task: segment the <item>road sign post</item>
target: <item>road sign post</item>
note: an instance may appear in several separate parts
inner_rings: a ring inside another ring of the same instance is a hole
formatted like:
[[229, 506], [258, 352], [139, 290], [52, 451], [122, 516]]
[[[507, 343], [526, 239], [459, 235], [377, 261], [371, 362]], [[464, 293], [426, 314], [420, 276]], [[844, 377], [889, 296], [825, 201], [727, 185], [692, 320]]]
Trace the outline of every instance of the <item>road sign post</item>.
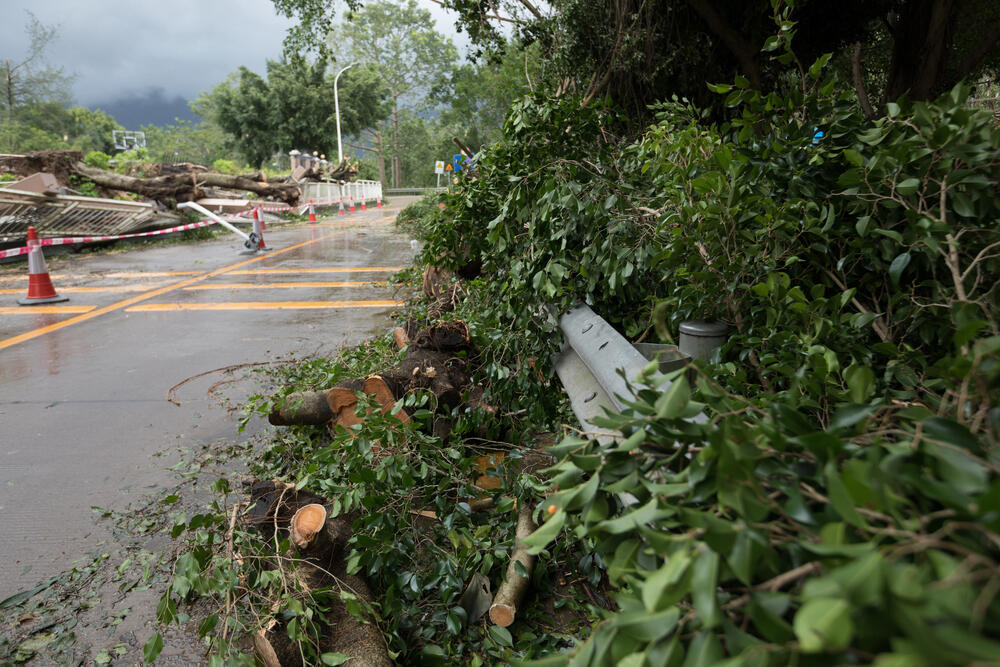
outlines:
[[437, 188], [441, 187], [440, 186], [440, 176], [444, 173], [445, 165], [444, 161], [436, 161], [435, 166], [435, 172], [437, 179]]

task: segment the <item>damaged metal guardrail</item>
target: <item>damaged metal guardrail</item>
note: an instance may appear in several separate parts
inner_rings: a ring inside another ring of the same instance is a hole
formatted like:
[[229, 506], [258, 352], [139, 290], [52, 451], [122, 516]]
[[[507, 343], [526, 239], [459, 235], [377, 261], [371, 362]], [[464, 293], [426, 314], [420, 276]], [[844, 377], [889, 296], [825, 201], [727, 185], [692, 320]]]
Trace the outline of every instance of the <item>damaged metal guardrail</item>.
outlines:
[[[628, 382], [635, 379], [651, 361], [658, 360], [660, 374], [683, 368], [691, 358], [706, 358], [713, 349], [723, 344], [727, 337], [725, 324], [693, 321], [680, 324], [680, 346], [645, 344], [633, 345], [588, 306], [582, 305], [560, 317], [559, 324], [566, 341], [556, 363], [556, 371], [569, 397], [575, 415], [584, 429], [591, 427], [593, 418], [605, 415], [607, 411], [620, 411], [626, 407], [625, 403], [633, 394]], [[614, 440], [614, 433], [604, 432], [596, 435], [597, 440], [604, 443]], [[706, 417], [699, 415], [694, 420], [703, 421]]]

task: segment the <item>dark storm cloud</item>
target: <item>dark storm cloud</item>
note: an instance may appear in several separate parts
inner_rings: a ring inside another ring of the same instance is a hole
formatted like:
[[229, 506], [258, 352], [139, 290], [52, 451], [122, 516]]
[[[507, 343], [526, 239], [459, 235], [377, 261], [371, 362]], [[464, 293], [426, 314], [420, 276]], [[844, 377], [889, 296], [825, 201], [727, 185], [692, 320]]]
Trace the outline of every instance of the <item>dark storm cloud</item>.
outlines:
[[[77, 104], [104, 109], [129, 128], [142, 124], [171, 122], [174, 117], [191, 118], [184, 104], [223, 80], [242, 65], [263, 74], [266, 60], [280, 58], [284, 34], [292, 22], [276, 15], [271, 0], [0, 0], [0, 59], [9, 58], [15, 63], [25, 56], [29, 42], [25, 30], [29, 9], [42, 24], [56, 27], [59, 35], [46, 51], [48, 64], [75, 76], [72, 90]], [[454, 32], [451, 15], [429, 0], [418, 0], [419, 5], [430, 10], [441, 33], [456, 40], [463, 51], [465, 39]]]
[[43, 24], [58, 27], [58, 37], [47, 51], [48, 63], [76, 76], [73, 91], [78, 103], [88, 105], [145, 95], [150, 89], [161, 90], [166, 97], [191, 99], [222, 80], [241, 65], [263, 72], [265, 60], [278, 58], [288, 21], [276, 15], [270, 0], [130, 0], [4, 0], [0, 4], [0, 58], [21, 59], [27, 46], [25, 10], [30, 10]]

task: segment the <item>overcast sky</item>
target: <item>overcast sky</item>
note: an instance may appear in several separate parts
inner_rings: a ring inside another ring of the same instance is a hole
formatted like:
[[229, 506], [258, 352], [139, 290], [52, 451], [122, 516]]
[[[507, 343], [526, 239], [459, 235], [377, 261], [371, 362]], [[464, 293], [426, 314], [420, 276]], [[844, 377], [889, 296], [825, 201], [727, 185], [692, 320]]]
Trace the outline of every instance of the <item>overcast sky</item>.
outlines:
[[[193, 99], [242, 65], [263, 74], [266, 59], [279, 58], [288, 20], [276, 15], [271, 0], [0, 0], [0, 58], [23, 59], [29, 42], [24, 29], [28, 19], [25, 10], [30, 10], [43, 24], [58, 27], [58, 36], [47, 52], [47, 62], [77, 76], [72, 89], [77, 102], [88, 107], [128, 98], [147, 97], [154, 91], [160, 91], [159, 97]], [[450, 15], [429, 0], [418, 0], [418, 4], [432, 10], [440, 31], [461, 47], [464, 35], [455, 35]]]

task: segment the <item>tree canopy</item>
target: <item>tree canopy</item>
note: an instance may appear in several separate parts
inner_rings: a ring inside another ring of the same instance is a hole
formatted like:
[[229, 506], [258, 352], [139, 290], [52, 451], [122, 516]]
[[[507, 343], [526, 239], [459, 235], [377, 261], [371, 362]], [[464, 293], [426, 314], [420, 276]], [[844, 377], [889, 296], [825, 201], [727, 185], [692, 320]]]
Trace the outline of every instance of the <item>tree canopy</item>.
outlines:
[[[210, 92], [202, 96], [197, 104], [202, 111], [212, 117], [232, 139], [234, 144], [250, 165], [261, 165], [277, 152], [285, 152], [295, 149], [314, 151], [330, 155], [336, 154], [336, 117], [334, 111], [333, 73], [328, 73], [324, 59], [310, 63], [299, 56], [282, 62], [268, 61], [266, 79], [244, 67]], [[387, 116], [386, 90], [373, 71], [367, 68], [346, 71], [338, 83], [342, 132], [356, 133]]]

